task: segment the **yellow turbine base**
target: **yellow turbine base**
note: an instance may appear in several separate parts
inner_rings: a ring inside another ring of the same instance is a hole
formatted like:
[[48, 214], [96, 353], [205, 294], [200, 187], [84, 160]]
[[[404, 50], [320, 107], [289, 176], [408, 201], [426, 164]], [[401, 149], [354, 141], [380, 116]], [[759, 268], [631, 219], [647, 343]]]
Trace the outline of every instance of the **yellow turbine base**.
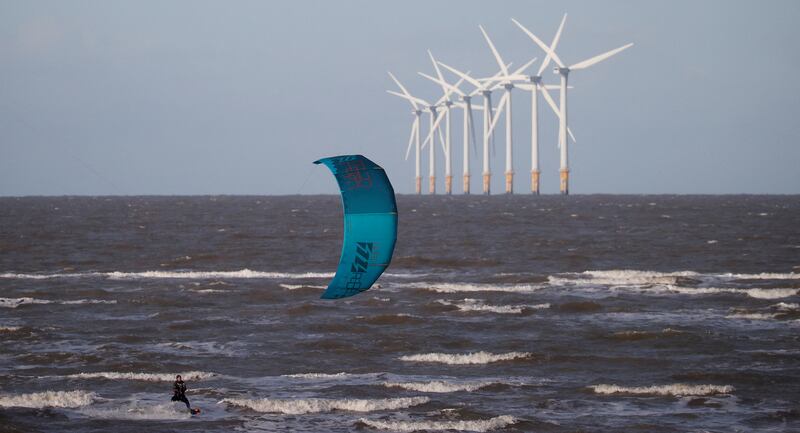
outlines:
[[415, 179], [415, 193], [418, 195], [422, 194], [421, 193], [421, 185], [422, 181], [421, 177], [417, 176]]
[[435, 188], [435, 176], [431, 176], [429, 179], [429, 192], [430, 194], [434, 194], [436, 193]]
[[513, 194], [513, 177], [514, 173], [512, 172], [506, 172], [505, 175], [506, 184], [505, 185], [505, 190], [506, 194]]
[[569, 169], [560, 169], [560, 190], [561, 194], [566, 195], [570, 194], [569, 193]]
[[445, 188], [445, 193], [448, 195], [452, 194], [452, 177], [451, 175], [447, 175], [445, 179], [446, 183]]
[[487, 174], [483, 174], [483, 193], [488, 195], [489, 193], [490, 195], [490, 182], [491, 174], [485, 173]]
[[531, 192], [536, 195], [539, 195], [540, 191], [540, 171], [538, 170], [535, 170], [531, 171]]
[[464, 194], [469, 194], [470, 192], [470, 176], [466, 174], [464, 175], [463, 176], [463, 188]]

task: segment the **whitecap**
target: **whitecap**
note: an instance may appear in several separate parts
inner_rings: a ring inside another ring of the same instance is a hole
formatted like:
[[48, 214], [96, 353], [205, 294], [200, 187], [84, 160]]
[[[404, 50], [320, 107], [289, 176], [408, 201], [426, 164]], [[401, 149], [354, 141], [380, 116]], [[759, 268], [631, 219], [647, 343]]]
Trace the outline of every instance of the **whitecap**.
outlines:
[[403, 361], [414, 362], [424, 362], [441, 363], [453, 365], [484, 364], [530, 357], [533, 354], [526, 352], [513, 352], [497, 354], [481, 351], [472, 353], [462, 354], [432, 353], [411, 355], [402, 356], [399, 359]]
[[445, 305], [457, 307], [461, 312], [490, 312], [500, 314], [520, 314], [527, 309], [545, 309], [550, 308], [550, 303], [530, 305], [526, 304], [520, 305], [486, 305], [483, 300], [467, 298], [459, 303], [455, 303], [445, 300], [437, 300], [436, 302]]
[[9, 308], [17, 308], [23, 305], [46, 304], [76, 305], [85, 304], [116, 304], [117, 300], [78, 299], [80, 300], [49, 300], [26, 297], [22, 297], [20, 298], [0, 298], [0, 307]]
[[429, 381], [427, 382], [384, 382], [383, 386], [391, 388], [400, 388], [413, 391], [432, 393], [446, 393], [464, 391], [472, 392], [481, 388], [495, 384], [495, 382], [464, 382], [460, 383], [456, 382], [438, 381]]
[[192, 417], [187, 411], [183, 404], [178, 405], [169, 403], [149, 404], [144, 404], [136, 402], [121, 407], [111, 408], [86, 408], [81, 410], [80, 413], [91, 418], [106, 419], [139, 420], [169, 420], [188, 419]]
[[36, 408], [54, 407], [61, 408], [76, 408], [90, 405], [97, 398], [95, 393], [79, 390], [73, 391], [49, 391], [34, 393], [10, 395], [0, 395], [0, 407], [13, 407]]
[[364, 418], [359, 419], [361, 422], [370, 427], [378, 429], [400, 432], [429, 431], [457, 431], [486, 432], [492, 430], [503, 428], [518, 422], [513, 416], [503, 415], [486, 420], [443, 421], [402, 421], [372, 420]]
[[293, 284], [288, 284], [281, 283], [279, 286], [286, 289], [290, 290], [294, 290], [304, 288], [320, 289], [324, 289], [327, 287], [325, 286], [315, 285]]
[[333, 273], [308, 272], [302, 273], [268, 272], [243, 269], [236, 271], [163, 271], [159, 270], [136, 272], [113, 271], [109, 272], [58, 273], [48, 274], [13, 273], [0, 273], [0, 278], [11, 279], [36, 279], [77, 278], [88, 278], [99, 277], [117, 280], [160, 279], [277, 279], [281, 278], [288, 279], [303, 279], [326, 278], [333, 277]]
[[133, 380], [159, 382], [167, 382], [175, 380], [176, 375], [181, 375], [184, 380], [205, 380], [219, 375], [215, 373], [199, 371], [190, 371], [181, 373], [146, 373], [124, 372], [103, 372], [81, 373], [71, 374], [63, 377], [74, 379], [96, 379], [101, 378], [113, 380]]
[[508, 285], [486, 284], [464, 283], [422, 283], [414, 283], [407, 285], [413, 288], [420, 288], [442, 293], [475, 292], [503, 292], [526, 293], [533, 292], [542, 288], [541, 286], [531, 285]]
[[616, 385], [606, 384], [595, 385], [588, 387], [598, 394], [627, 394], [640, 395], [703, 396], [722, 394], [730, 394], [736, 389], [732, 386], [728, 385], [721, 386], [717, 385], [700, 385], [682, 384], [661, 385], [656, 385], [644, 387], [625, 387]]
[[271, 413], [294, 414], [319, 413], [340, 410], [356, 412], [365, 412], [385, 410], [396, 410], [424, 404], [431, 400], [427, 397], [411, 397], [407, 398], [369, 399], [326, 399], [320, 398], [298, 399], [240, 399], [236, 398], [224, 399], [219, 402], [251, 409], [260, 412]]

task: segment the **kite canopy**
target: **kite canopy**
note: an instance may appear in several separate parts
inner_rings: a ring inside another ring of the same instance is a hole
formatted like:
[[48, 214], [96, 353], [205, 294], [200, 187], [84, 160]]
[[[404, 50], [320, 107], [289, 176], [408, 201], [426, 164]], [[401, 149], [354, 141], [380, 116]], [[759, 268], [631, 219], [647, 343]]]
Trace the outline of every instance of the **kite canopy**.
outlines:
[[394, 191], [383, 168], [361, 155], [344, 155], [319, 159], [315, 164], [324, 164], [332, 171], [340, 187], [344, 212], [344, 237], [340, 261], [334, 277], [321, 297], [325, 299], [334, 299], [352, 296], [369, 289], [389, 265], [392, 257], [396, 239], [397, 227], [397, 211]]

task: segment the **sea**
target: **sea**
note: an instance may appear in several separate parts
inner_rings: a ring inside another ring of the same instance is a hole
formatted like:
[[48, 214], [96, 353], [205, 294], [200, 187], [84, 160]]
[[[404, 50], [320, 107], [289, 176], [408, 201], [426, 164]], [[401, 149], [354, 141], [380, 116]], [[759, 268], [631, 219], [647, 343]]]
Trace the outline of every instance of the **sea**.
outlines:
[[[343, 232], [342, 207], [338, 195], [309, 196], [0, 197], [0, 432], [689, 432], [800, 432], [800, 197], [744, 195], [398, 196], [399, 228], [393, 262], [371, 290], [347, 299], [319, 299], [338, 264]], [[190, 402], [202, 412], [192, 417], [182, 403], [170, 402], [175, 374], [184, 376]]]

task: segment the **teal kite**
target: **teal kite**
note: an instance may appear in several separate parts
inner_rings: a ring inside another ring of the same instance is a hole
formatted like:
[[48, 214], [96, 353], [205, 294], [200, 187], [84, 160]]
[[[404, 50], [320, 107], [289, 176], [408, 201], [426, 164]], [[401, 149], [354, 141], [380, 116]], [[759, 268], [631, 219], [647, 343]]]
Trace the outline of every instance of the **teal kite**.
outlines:
[[317, 160], [314, 164], [324, 164], [332, 171], [340, 187], [344, 213], [344, 237], [340, 260], [336, 273], [321, 298], [326, 299], [335, 299], [349, 297], [369, 289], [389, 265], [393, 254], [397, 233], [397, 210], [394, 190], [383, 168], [361, 155], [343, 155]]

